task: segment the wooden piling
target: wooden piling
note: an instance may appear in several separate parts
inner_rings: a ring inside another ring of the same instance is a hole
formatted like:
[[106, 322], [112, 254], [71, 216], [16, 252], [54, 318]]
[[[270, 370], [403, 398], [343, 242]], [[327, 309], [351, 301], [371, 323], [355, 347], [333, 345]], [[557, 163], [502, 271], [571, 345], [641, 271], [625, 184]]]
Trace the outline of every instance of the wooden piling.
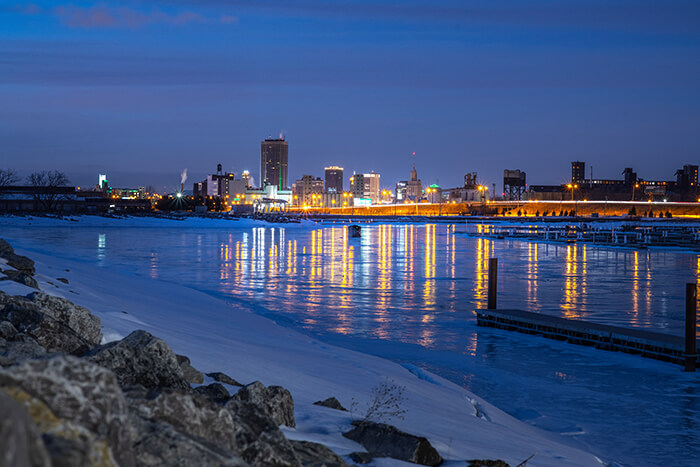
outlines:
[[686, 283], [686, 302], [685, 325], [685, 371], [692, 372], [696, 370], [697, 353], [696, 344], [696, 316], [697, 310], [696, 306], [697, 300], [697, 283]]
[[487, 309], [496, 309], [497, 305], [497, 272], [498, 258], [489, 258], [488, 275], [488, 304]]

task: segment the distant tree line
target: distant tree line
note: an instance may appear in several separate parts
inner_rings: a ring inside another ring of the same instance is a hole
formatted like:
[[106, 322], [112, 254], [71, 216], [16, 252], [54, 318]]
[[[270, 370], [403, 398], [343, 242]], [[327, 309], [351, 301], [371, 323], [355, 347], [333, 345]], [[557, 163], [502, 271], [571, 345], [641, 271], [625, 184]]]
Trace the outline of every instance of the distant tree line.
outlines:
[[[26, 179], [26, 185], [30, 187], [30, 194], [34, 201], [35, 210], [50, 212], [55, 210], [59, 201], [66, 199], [66, 193], [59, 188], [67, 185], [71, 182], [63, 172], [56, 170], [50, 170], [48, 171], [38, 171], [30, 174]], [[21, 179], [13, 169], [0, 169], [0, 198], [5, 194]]]

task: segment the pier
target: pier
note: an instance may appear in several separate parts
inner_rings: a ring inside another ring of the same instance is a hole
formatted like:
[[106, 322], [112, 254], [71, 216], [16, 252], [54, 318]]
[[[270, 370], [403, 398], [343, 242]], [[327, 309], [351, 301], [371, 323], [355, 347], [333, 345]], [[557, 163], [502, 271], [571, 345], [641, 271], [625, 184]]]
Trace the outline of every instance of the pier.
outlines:
[[478, 326], [490, 327], [546, 337], [580, 345], [593, 346], [600, 349], [637, 354], [645, 357], [684, 365], [685, 371], [694, 372], [698, 366], [699, 361], [697, 333], [697, 283], [685, 283], [685, 335], [681, 337], [635, 328], [625, 328], [603, 324], [569, 319], [514, 309], [497, 310], [497, 292], [498, 258], [489, 258], [488, 275], [488, 308], [475, 310]]
[[[590, 346], [600, 349], [636, 354], [650, 358], [680, 364], [686, 364], [685, 341], [683, 337], [670, 335], [638, 329], [625, 328], [562, 318], [519, 310], [479, 309], [475, 311], [478, 325], [536, 335], [581, 345]], [[700, 363], [696, 354], [695, 357], [696, 364]]]
[[463, 235], [496, 239], [517, 239], [568, 243], [583, 242], [611, 246], [625, 246], [634, 248], [661, 247], [673, 247], [700, 250], [700, 228], [695, 225], [648, 225], [632, 223], [614, 226], [605, 224], [595, 224], [587, 222], [577, 224], [553, 225], [510, 225], [506, 226], [494, 225], [467, 225], [467, 230], [462, 233]]

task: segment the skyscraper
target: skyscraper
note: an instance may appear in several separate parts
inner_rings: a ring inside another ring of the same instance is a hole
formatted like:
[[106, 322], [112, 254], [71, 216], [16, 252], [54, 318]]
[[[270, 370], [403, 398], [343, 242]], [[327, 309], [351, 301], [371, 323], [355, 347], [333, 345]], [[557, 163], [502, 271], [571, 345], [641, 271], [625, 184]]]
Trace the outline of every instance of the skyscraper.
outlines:
[[279, 139], [267, 138], [261, 142], [261, 174], [260, 183], [263, 188], [267, 185], [276, 185], [279, 190], [288, 190], [288, 144], [281, 135]]
[[343, 190], [343, 168], [335, 166], [325, 167], [325, 190], [329, 192], [334, 192], [341, 193]]

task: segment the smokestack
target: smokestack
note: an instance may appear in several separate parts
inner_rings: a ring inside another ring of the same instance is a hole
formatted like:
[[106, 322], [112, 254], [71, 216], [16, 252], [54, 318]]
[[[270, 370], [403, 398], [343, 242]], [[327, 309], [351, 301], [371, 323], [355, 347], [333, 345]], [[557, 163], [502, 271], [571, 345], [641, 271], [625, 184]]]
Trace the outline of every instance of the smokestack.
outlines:
[[180, 193], [183, 193], [184, 189], [184, 183], [181, 183], [181, 188]]

